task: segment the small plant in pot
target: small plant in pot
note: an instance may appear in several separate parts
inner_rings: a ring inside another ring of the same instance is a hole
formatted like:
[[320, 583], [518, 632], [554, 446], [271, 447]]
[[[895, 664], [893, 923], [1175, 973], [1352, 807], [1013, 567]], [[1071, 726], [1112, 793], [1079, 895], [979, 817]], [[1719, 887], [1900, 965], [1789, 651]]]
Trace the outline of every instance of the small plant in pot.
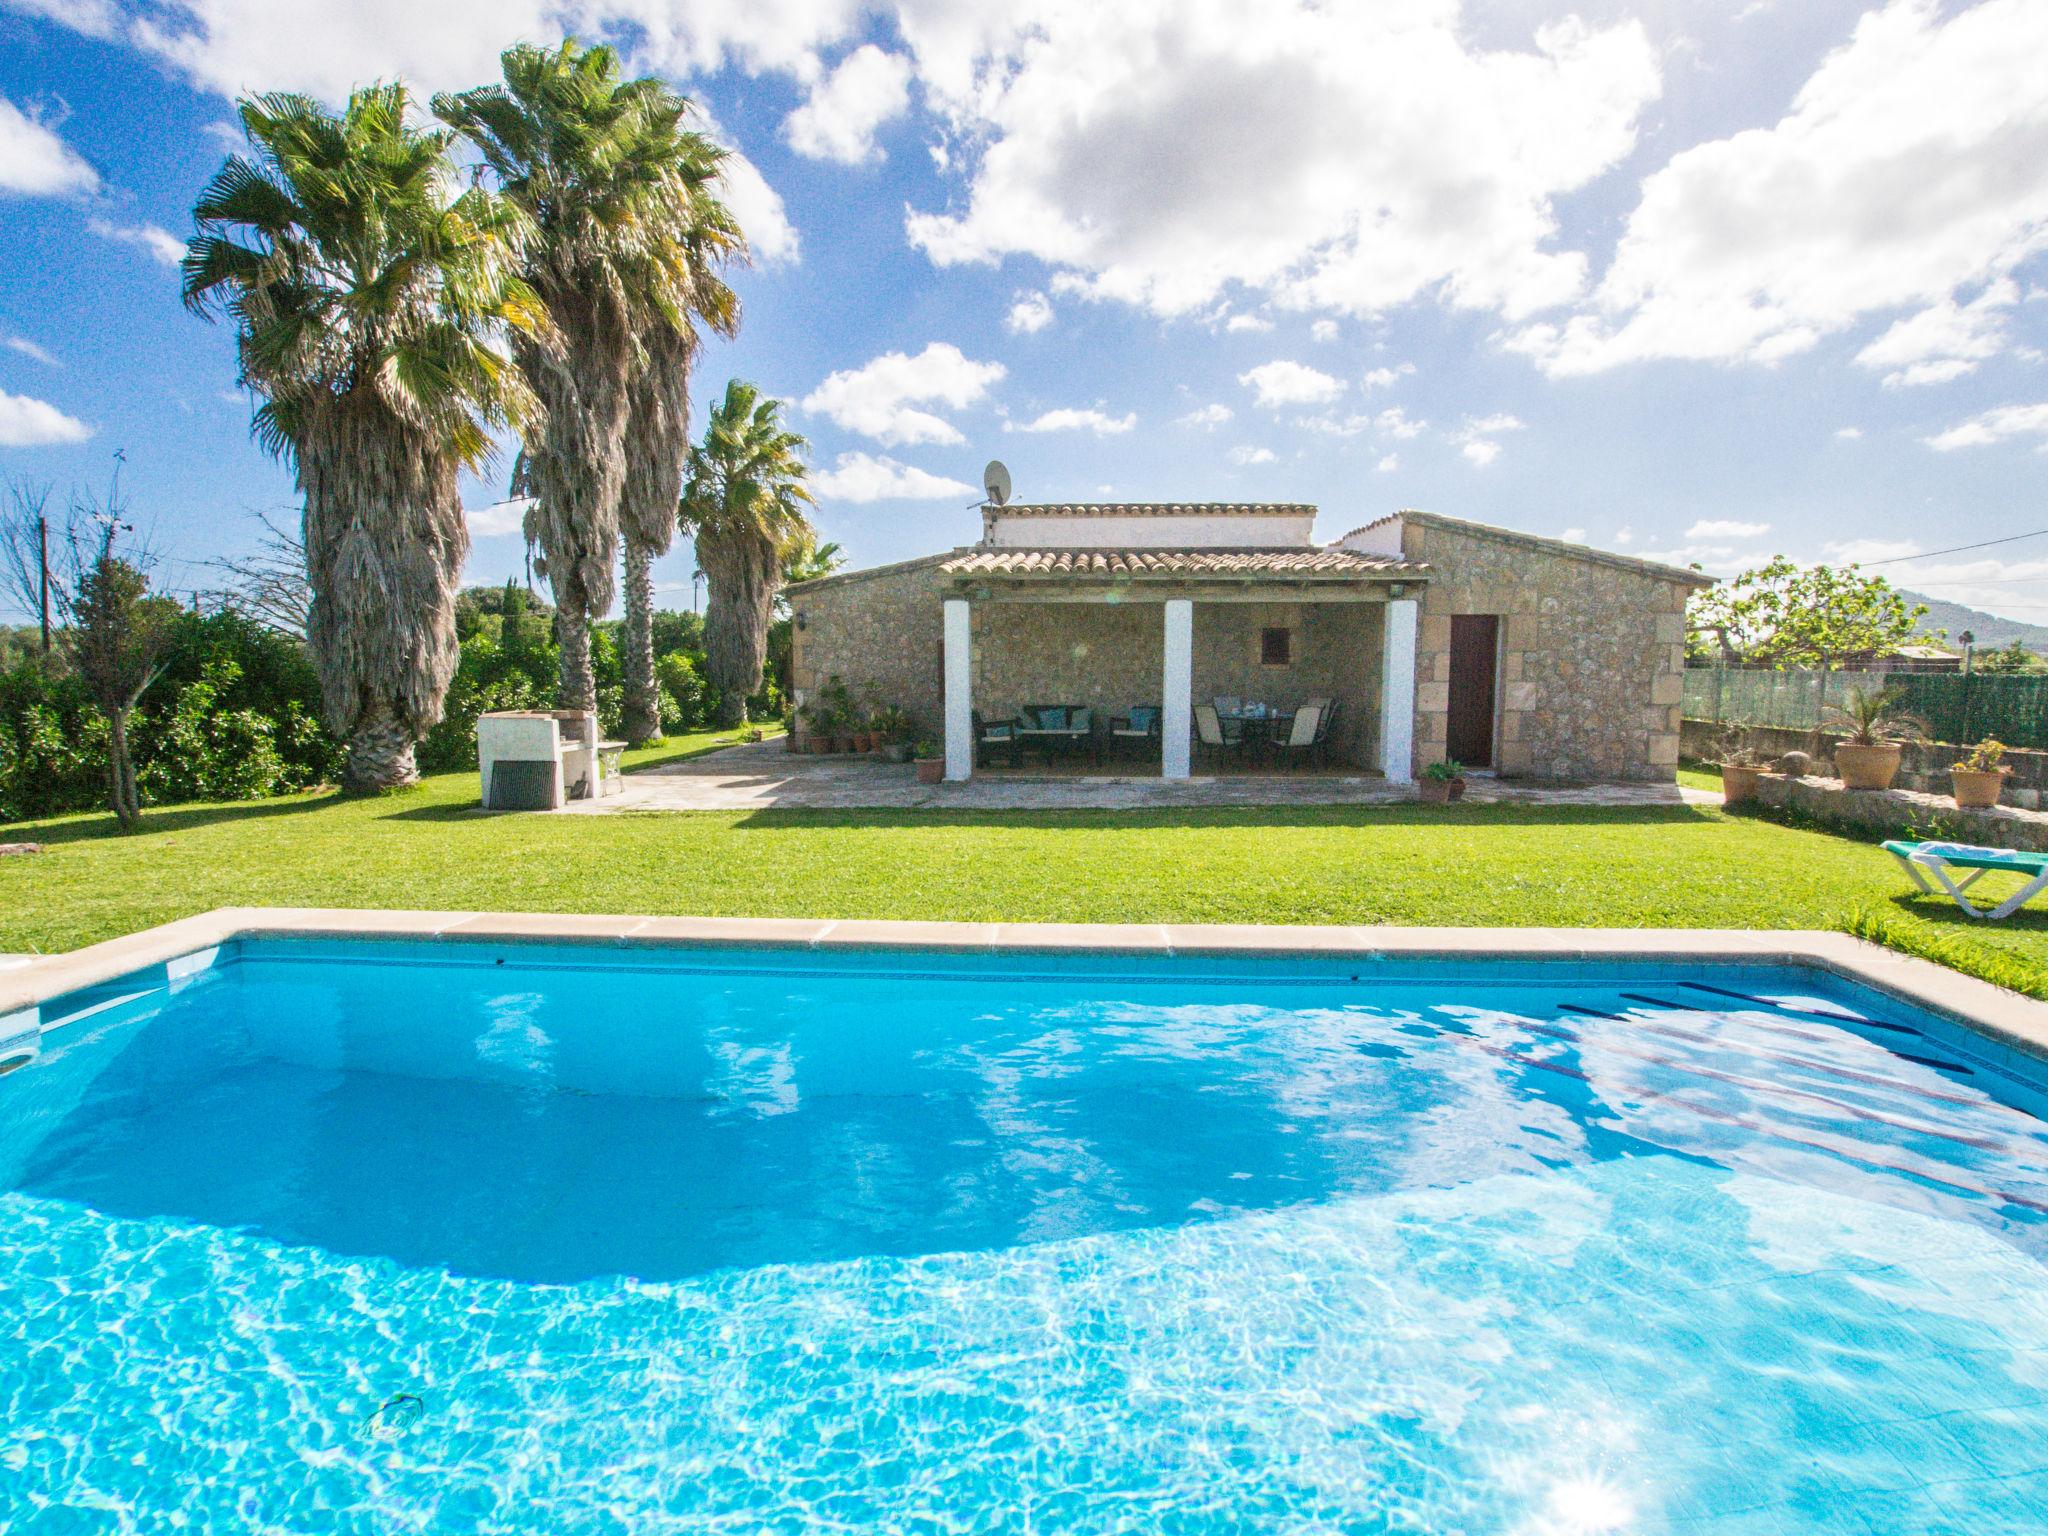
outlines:
[[927, 739], [918, 742], [913, 750], [918, 781], [925, 784], [938, 784], [944, 779], [944, 758], [937, 743]]
[[1420, 797], [1426, 801], [1439, 804], [1450, 803], [1461, 798], [1466, 787], [1462, 766], [1452, 760], [1446, 759], [1429, 764], [1423, 769], [1418, 786]]
[[819, 729], [829, 743], [828, 751], [844, 753], [854, 750], [854, 734], [858, 721], [858, 713], [849, 689], [838, 675], [834, 673], [820, 689]]
[[870, 724], [875, 736], [875, 747], [896, 762], [907, 762], [910, 756], [910, 742], [915, 730], [914, 722], [906, 711], [897, 706], [883, 706], [875, 711]]
[[1725, 806], [1755, 800], [1760, 776], [1766, 769], [1766, 762], [1761, 753], [1739, 732], [1730, 732], [1721, 739], [1717, 751], [1722, 778]]
[[1958, 808], [1989, 808], [1998, 805], [2010, 769], [2002, 761], [2007, 749], [2004, 744], [1991, 737], [1976, 744], [1968, 757], [1952, 766], [1951, 773], [1954, 801]]
[[798, 742], [796, 730], [797, 712], [793, 709], [785, 709], [781, 716], [780, 722], [784, 734], [785, 750], [791, 752], [798, 751]]
[[1851, 689], [1844, 704], [1829, 707], [1829, 719], [1845, 733], [1833, 752], [1837, 774], [1846, 789], [1888, 790], [1898, 772], [1903, 753], [1903, 742], [1925, 735], [1926, 727], [1921, 721], [1897, 709], [1899, 695], [1896, 689], [1873, 690]]

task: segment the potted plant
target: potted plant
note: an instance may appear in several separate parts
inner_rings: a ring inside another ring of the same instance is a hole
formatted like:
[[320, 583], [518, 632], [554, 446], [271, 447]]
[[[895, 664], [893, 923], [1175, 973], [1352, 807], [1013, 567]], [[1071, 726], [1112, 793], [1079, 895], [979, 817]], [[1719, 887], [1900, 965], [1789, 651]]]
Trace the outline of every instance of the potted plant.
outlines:
[[1748, 744], [1740, 732], [1730, 732], [1723, 737], [1717, 753], [1722, 779], [1725, 806], [1755, 800], [1760, 777], [1767, 764], [1759, 750]]
[[1954, 765], [1951, 770], [1954, 802], [1958, 808], [1989, 808], [1998, 804], [2010, 769], [2001, 762], [2008, 748], [1994, 738], [1986, 738], [1975, 746], [1968, 757]]
[[875, 711], [870, 723], [874, 733], [876, 749], [886, 754], [894, 762], [905, 762], [909, 760], [909, 744], [915, 728], [912, 719], [906, 711], [896, 706], [882, 706]]
[[828, 750], [839, 754], [854, 750], [854, 734], [857, 718], [857, 711], [848, 688], [838, 675], [831, 675], [820, 690], [821, 729], [830, 742]]
[[944, 779], [944, 758], [937, 744], [929, 740], [924, 740], [917, 743], [913, 751], [918, 781], [923, 784], [938, 784]]
[[1462, 766], [1452, 760], [1444, 759], [1427, 765], [1422, 771], [1418, 787], [1421, 798], [1432, 803], [1443, 804], [1459, 800], [1466, 789]]
[[784, 733], [785, 751], [794, 752], [798, 750], [798, 744], [796, 731], [797, 713], [794, 708], [785, 708], [780, 717], [780, 723]]
[[1845, 788], [1860, 790], [1888, 790], [1897, 774], [1902, 757], [1902, 742], [1925, 732], [1924, 724], [1897, 709], [1898, 691], [1890, 688], [1881, 690], [1851, 689], [1844, 704], [1829, 707], [1829, 718], [1845, 732], [1834, 753], [1837, 774]]

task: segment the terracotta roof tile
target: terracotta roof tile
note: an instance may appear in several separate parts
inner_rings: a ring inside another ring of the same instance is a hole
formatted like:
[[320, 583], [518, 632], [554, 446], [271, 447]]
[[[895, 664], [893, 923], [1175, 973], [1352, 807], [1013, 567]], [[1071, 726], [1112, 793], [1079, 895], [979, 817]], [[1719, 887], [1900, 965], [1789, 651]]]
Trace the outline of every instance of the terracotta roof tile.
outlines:
[[944, 562], [941, 569], [951, 575], [1075, 580], [1274, 579], [1332, 580], [1407, 574], [1425, 576], [1427, 566], [1346, 550], [1310, 547], [1279, 549], [994, 548], [970, 550]]
[[1318, 509], [1312, 504], [1283, 503], [1049, 503], [988, 506], [984, 510], [991, 517], [1016, 516], [1269, 516], [1314, 517]]

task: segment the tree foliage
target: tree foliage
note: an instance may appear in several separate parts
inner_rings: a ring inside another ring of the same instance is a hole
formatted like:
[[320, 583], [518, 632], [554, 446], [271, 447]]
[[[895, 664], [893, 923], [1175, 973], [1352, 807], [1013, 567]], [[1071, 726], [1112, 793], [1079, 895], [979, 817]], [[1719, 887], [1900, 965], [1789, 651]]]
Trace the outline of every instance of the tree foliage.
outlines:
[[691, 536], [708, 585], [704, 633], [710, 680], [721, 693], [720, 725], [742, 724], [747, 717], [747, 698], [761, 686], [773, 602], [781, 584], [782, 561], [790, 550], [815, 544], [815, 533], [805, 511], [813, 499], [806, 483], [805, 440], [782, 426], [779, 401], [741, 380], [733, 380], [712, 412], [702, 444], [692, 449], [680, 512], [681, 525]]
[[1868, 575], [1855, 566], [1801, 566], [1781, 555], [1692, 599], [1688, 615], [1694, 656], [1730, 665], [1806, 666], [1830, 670], [1851, 659], [1888, 654], [1917, 637], [1926, 606], [1910, 603], [1881, 576]]

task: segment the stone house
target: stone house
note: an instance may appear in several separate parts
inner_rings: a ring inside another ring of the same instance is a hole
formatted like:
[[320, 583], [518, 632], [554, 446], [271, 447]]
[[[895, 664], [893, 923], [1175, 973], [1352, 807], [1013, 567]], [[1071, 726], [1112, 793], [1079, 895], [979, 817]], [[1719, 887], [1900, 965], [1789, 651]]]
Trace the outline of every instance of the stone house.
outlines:
[[1030, 704], [1090, 705], [1099, 721], [1141, 705], [1160, 708], [1159, 773], [1188, 777], [1195, 704], [1221, 695], [1289, 708], [1311, 697], [1335, 700], [1331, 758], [1402, 783], [1439, 758], [1508, 775], [1558, 780], [1670, 780], [1678, 758], [1685, 601], [1712, 580], [1696, 572], [1425, 512], [1400, 511], [1322, 546], [1312, 538], [1316, 508], [1302, 504], [1114, 504], [988, 505], [979, 543], [930, 556], [796, 584], [786, 590], [793, 616], [792, 685], [800, 705], [835, 675], [860, 699], [903, 707], [945, 742], [948, 779], [974, 772], [973, 717], [1006, 718]]

